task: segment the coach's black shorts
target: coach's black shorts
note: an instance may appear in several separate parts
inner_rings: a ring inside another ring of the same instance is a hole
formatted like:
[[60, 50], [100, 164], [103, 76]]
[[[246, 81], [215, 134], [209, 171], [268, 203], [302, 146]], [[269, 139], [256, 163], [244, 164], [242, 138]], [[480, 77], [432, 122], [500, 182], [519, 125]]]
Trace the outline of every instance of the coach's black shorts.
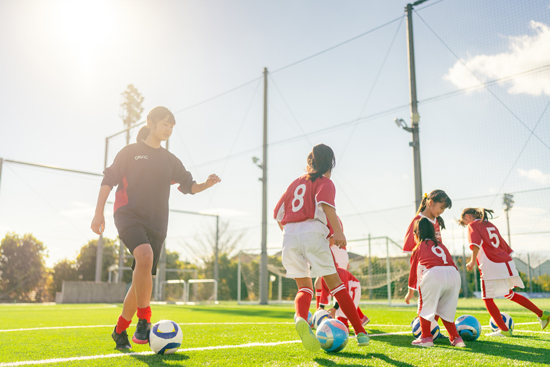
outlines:
[[[142, 225], [137, 224], [127, 228], [121, 232], [119, 232], [119, 236], [126, 247], [132, 254], [136, 247], [143, 244], [150, 244], [154, 256], [153, 260], [152, 275], [155, 275], [165, 237], [161, 237], [153, 231]], [[135, 270], [135, 258], [132, 265], [132, 270]]]

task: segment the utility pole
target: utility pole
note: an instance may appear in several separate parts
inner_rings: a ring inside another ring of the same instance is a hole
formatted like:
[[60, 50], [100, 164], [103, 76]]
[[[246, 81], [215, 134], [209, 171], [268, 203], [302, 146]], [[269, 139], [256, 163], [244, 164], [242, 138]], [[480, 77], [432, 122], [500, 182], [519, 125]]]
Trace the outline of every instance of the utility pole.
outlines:
[[215, 251], [214, 272], [214, 278], [218, 284], [219, 279], [219, 215], [216, 215], [216, 232], [215, 247]]
[[506, 214], [507, 225], [508, 235], [508, 245], [511, 246], [511, 236], [510, 229], [509, 216], [509, 212], [512, 208], [514, 203], [512, 194], [506, 194], [506, 192], [503, 196], [503, 203], [505, 206], [504, 210]]
[[419, 130], [419, 115], [417, 106], [418, 102], [417, 100], [415, 67], [414, 46], [412, 13], [413, 7], [427, 1], [425, 0], [419, 0], [412, 4], [407, 4], [405, 8], [407, 19], [408, 60], [409, 68], [410, 101], [411, 109], [411, 129], [413, 141], [409, 144], [413, 149], [414, 172], [415, 190], [415, 196], [416, 208], [420, 207], [420, 205], [422, 198], [422, 187], [421, 168], [420, 153]]
[[267, 107], [268, 75], [267, 68], [264, 68], [264, 99], [263, 122], [263, 142], [262, 173], [262, 231], [261, 254], [260, 279], [260, 304], [268, 304], [268, 285], [267, 254], [267, 115]]

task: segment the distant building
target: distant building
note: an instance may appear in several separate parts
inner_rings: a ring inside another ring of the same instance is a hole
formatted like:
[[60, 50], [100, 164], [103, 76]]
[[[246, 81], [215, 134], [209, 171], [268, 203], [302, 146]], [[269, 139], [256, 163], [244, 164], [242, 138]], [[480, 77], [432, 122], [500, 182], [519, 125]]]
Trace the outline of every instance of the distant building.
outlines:
[[538, 266], [534, 268], [533, 275], [533, 276], [537, 277], [545, 274], [550, 275], [550, 260], [546, 260], [546, 261], [542, 263]]

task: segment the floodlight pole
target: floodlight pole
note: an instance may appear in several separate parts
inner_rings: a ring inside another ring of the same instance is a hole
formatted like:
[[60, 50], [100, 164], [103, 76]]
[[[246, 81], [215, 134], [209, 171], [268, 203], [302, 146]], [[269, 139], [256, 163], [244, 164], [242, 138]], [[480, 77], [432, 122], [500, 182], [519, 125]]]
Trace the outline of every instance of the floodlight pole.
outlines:
[[261, 251], [260, 278], [260, 304], [268, 304], [268, 284], [267, 253], [267, 109], [268, 73], [267, 68], [264, 68], [263, 75], [264, 73], [264, 99], [263, 122], [263, 144], [262, 173], [262, 228]]
[[419, 0], [412, 4], [407, 4], [405, 8], [407, 19], [407, 30], [408, 52], [409, 76], [410, 94], [411, 116], [411, 129], [413, 141], [408, 144], [413, 148], [414, 171], [415, 191], [415, 198], [416, 208], [419, 208], [422, 200], [422, 187], [421, 168], [420, 153], [419, 130], [419, 119], [418, 106], [416, 87], [415, 62], [414, 53], [413, 25], [412, 16], [413, 7], [422, 3], [427, 0]]

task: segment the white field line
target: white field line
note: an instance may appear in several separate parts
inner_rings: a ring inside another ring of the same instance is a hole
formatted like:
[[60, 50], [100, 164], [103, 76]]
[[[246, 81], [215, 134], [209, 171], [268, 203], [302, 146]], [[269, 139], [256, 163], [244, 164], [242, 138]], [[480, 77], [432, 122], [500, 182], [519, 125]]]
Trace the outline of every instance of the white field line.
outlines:
[[[75, 326], [44, 327], [31, 328], [9, 329], [0, 329], [0, 333], [7, 332], [19, 332], [32, 331], [49, 330], [72, 329], [97, 328], [110, 328], [114, 327], [114, 323], [110, 325], [97, 325]], [[178, 323], [178, 325], [187, 326], [206, 326], [229, 325], [288, 325], [295, 324], [292, 322], [235, 322], [233, 323]], [[372, 324], [367, 327], [410, 327], [410, 325], [382, 325]], [[518, 323], [514, 325], [525, 325], [538, 324], [538, 322], [530, 322], [528, 323]], [[489, 328], [489, 326], [482, 326], [482, 328]], [[137, 324], [133, 324], [130, 326], [134, 326]]]
[[[44, 360], [26, 361], [0, 363], [0, 367], [6, 367], [30, 365], [50, 364], [89, 360], [113, 358], [129, 356], [134, 356], [153, 355], [152, 350], [147, 352], [117, 353], [113, 354], [89, 356], [64, 358], [48, 359]], [[238, 348], [261, 347], [282, 345], [287, 344], [300, 343], [300, 340], [294, 340], [290, 341], [265, 343], [252, 343], [237, 345], [215, 346], [183, 349], [179, 349], [178, 352], [203, 351], [207, 350], [230, 349]], [[405, 332], [400, 332], [377, 334], [370, 334], [370, 337], [391, 335], [406, 334], [410, 333], [410, 331], [403, 331]]]
[[[136, 356], [153, 355], [152, 350], [147, 352], [116, 353], [114, 354], [100, 355], [77, 357], [61, 358], [41, 360], [0, 363], [0, 367], [24, 366], [29, 365], [35, 365], [61, 363], [67, 362], [78, 361], [113, 358], [129, 356]], [[293, 340], [291, 341], [265, 343], [252, 343], [237, 345], [214, 346], [206, 347], [179, 349], [178, 352], [204, 351], [208, 350], [229, 349], [242, 348], [275, 346], [279, 345], [299, 343], [301, 340]], [[403, 331], [398, 332], [375, 334], [369, 334], [370, 337], [386, 336], [393, 335], [409, 334], [411, 331]], [[550, 334], [549, 332], [527, 331], [522, 331], [520, 332], [533, 333], [541, 333]], [[524, 323], [516, 325], [525, 325], [532, 324], [534, 323]], [[349, 338], [356, 338], [353, 336]]]

